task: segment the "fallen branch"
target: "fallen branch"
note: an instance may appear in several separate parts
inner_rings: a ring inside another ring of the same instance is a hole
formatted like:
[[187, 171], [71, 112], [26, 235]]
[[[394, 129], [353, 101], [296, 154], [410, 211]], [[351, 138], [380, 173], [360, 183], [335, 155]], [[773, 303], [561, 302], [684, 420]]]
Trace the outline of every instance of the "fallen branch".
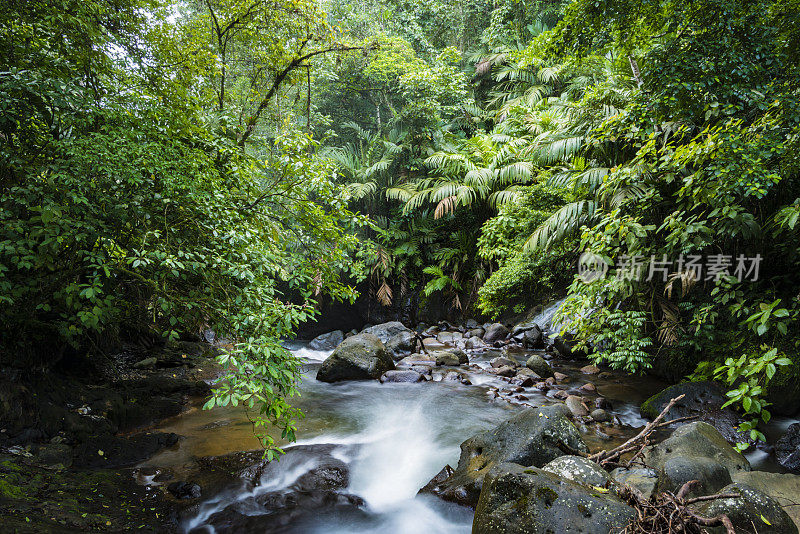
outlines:
[[634, 458], [639, 455], [641, 451], [647, 443], [650, 435], [657, 430], [676, 423], [690, 420], [698, 418], [695, 416], [690, 416], [662, 422], [662, 421], [677, 402], [683, 399], [686, 395], [681, 395], [670, 400], [666, 406], [658, 416], [644, 427], [639, 433], [614, 449], [601, 451], [588, 458], [602, 465], [618, 458], [624, 454], [636, 451], [640, 451], [634, 454]]

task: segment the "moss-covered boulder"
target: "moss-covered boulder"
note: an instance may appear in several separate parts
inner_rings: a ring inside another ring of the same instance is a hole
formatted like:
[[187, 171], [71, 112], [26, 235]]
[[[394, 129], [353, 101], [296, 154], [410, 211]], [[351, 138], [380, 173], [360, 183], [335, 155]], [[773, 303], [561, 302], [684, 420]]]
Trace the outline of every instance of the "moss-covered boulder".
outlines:
[[[786, 512], [775, 499], [764, 493], [741, 483], [733, 483], [721, 489], [721, 493], [728, 494], [741, 494], [736, 498], [727, 498], [710, 501], [703, 507], [702, 512], [707, 517], [714, 517], [724, 513], [731, 521], [736, 533], [743, 534], [798, 534], [798, 528]], [[712, 534], [725, 534], [725, 528], [719, 527], [707, 530]]]
[[434, 358], [437, 366], [456, 366], [470, 362], [465, 352], [457, 348], [447, 350], [433, 351], [429, 355]]
[[759, 471], [742, 471], [733, 476], [734, 482], [742, 484], [765, 493], [777, 501], [789, 515], [797, 526], [800, 527], [800, 508], [797, 504], [798, 496], [800, 496], [800, 475], [774, 473]]
[[567, 454], [563, 451], [574, 451], [589, 452], [578, 431], [566, 417], [563, 404], [545, 407], [526, 409], [493, 429], [479, 433], [461, 444], [461, 453], [457, 467], [447, 479], [423, 488], [423, 492], [433, 493], [446, 500], [469, 506], [475, 506], [479, 497], [484, 477], [493, 466], [506, 462], [510, 462], [525, 466], [542, 467], [553, 460]]
[[525, 366], [529, 369], [533, 371], [542, 378], [553, 377], [554, 373], [551, 367], [540, 354], [532, 354], [527, 360]]
[[526, 534], [559, 533], [605, 534], [622, 531], [635, 514], [634, 510], [610, 493], [577, 483], [541, 469], [524, 467], [513, 464], [500, 464], [493, 467], [486, 477], [477, 507], [473, 523], [473, 534]]
[[721, 434], [712, 426], [704, 422], [693, 422], [677, 428], [670, 437], [655, 446], [646, 449], [644, 456], [645, 463], [659, 472], [659, 490], [676, 491], [685, 483], [691, 480], [699, 480], [701, 484], [694, 492], [702, 494], [709, 494], [730, 483], [735, 474], [742, 471], [750, 471], [751, 467], [747, 459], [729, 444]]
[[386, 371], [395, 369], [394, 362], [388, 354], [382, 341], [374, 335], [361, 333], [350, 337], [344, 340], [322, 364], [317, 374], [317, 380], [325, 382], [333, 382], [345, 380], [374, 379], [379, 379]]

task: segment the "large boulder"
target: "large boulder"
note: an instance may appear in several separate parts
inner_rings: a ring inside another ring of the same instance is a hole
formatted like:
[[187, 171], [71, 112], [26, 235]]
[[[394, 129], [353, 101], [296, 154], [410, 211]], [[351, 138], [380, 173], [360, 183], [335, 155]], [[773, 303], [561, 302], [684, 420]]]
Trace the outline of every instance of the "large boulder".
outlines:
[[492, 343], [499, 340], [503, 339], [507, 336], [509, 332], [507, 328], [500, 323], [494, 323], [487, 326], [483, 338], [487, 343]]
[[536, 324], [532, 329], [528, 330], [523, 333], [523, 337], [521, 341], [524, 347], [530, 349], [539, 349], [544, 348], [545, 345], [543, 332], [539, 328]]
[[562, 358], [569, 359], [573, 358], [573, 353], [572, 348], [568, 342], [560, 336], [557, 336], [553, 341], [553, 346], [555, 350]]
[[788, 470], [795, 472], [800, 472], [800, 423], [795, 423], [789, 426], [785, 434], [779, 439], [775, 445], [775, 455], [778, 463]]
[[540, 354], [533, 354], [527, 359], [525, 366], [533, 371], [542, 378], [553, 377], [554, 373], [551, 367]]
[[634, 510], [610, 493], [603, 493], [541, 469], [524, 467], [513, 464], [501, 464], [496, 466], [487, 474], [477, 507], [473, 523], [472, 534], [522, 534], [561, 533], [604, 534], [622, 531], [634, 516]]
[[693, 416], [716, 427], [729, 443], [747, 442], [748, 438], [738, 430], [740, 417], [733, 409], [721, 407], [728, 400], [723, 389], [718, 384], [711, 382], [685, 382], [668, 387], [645, 401], [641, 406], [640, 411], [643, 417], [652, 419], [658, 416], [672, 398], [684, 395], [686, 396], [676, 403], [666, 415], [665, 420], [669, 421], [674, 419]]
[[526, 409], [494, 428], [477, 434], [461, 444], [461, 453], [457, 467], [447, 479], [436, 484], [426, 486], [422, 491], [434, 493], [447, 500], [474, 507], [479, 497], [484, 477], [493, 466], [506, 462], [515, 463], [524, 466], [542, 467], [553, 460], [572, 451], [589, 452], [578, 431], [567, 418], [562, 404], [547, 407]]
[[693, 422], [677, 428], [670, 437], [658, 444], [645, 450], [644, 459], [646, 464], [659, 472], [659, 490], [676, 491], [685, 483], [691, 480], [701, 480], [701, 485], [693, 491], [702, 494], [712, 493], [729, 484], [735, 474], [742, 471], [750, 471], [751, 467], [747, 459], [729, 444], [721, 434], [712, 426], [704, 422]]
[[391, 337], [385, 344], [387, 352], [394, 361], [397, 361], [410, 354], [417, 348], [417, 337], [415, 333], [409, 330], [404, 330]]
[[310, 341], [308, 347], [309, 349], [322, 351], [323, 350], [334, 350], [344, 339], [344, 333], [340, 330], [336, 330], [334, 331], [319, 335]]
[[692, 481], [699, 481], [692, 488], [689, 495], [696, 496], [714, 493], [731, 483], [732, 479], [730, 474], [721, 464], [710, 458], [703, 457], [693, 458], [682, 456], [668, 458], [663, 464], [659, 472], [659, 491], [677, 492], [685, 483]]
[[[726, 498], [710, 501], [702, 509], [703, 516], [714, 517], [724, 513], [731, 521], [737, 534], [798, 534], [798, 528], [786, 512], [775, 499], [762, 492], [741, 483], [735, 483], [721, 488], [720, 492], [726, 494], [740, 494], [738, 498]], [[707, 530], [714, 534], [724, 534], [725, 530], [722, 526]]]
[[411, 331], [399, 321], [392, 321], [364, 328], [361, 332], [361, 334], [370, 334], [379, 338], [381, 342], [385, 344], [388, 343], [391, 338], [402, 332]]
[[789, 515], [797, 526], [800, 527], [800, 506], [797, 506], [798, 496], [800, 496], [800, 476], [791, 474], [783, 474], [758, 471], [741, 471], [733, 476], [734, 482], [742, 484], [765, 493], [777, 501]]
[[542, 470], [555, 474], [563, 478], [580, 484], [598, 487], [606, 487], [610, 480], [610, 475], [595, 462], [582, 456], [566, 455], [555, 459], [543, 466]]
[[[334, 454], [338, 447], [328, 445], [312, 445], [286, 448], [286, 454], [280, 462], [275, 461], [264, 464], [260, 459], [262, 452], [255, 454], [239, 454], [228, 457], [218, 457], [216, 463], [221, 468], [227, 465], [232, 467], [249, 460], [259, 460], [239, 473], [240, 479], [232, 482], [230, 486], [222, 489], [221, 496], [235, 491], [240, 497], [208, 517], [204, 525], [188, 532], [200, 534], [210, 531], [223, 532], [251, 532], [290, 533], [307, 530], [321, 514], [343, 514], [353, 518], [362, 519], [366, 517], [364, 500], [359, 497], [346, 493], [350, 478], [348, 466]], [[256, 491], [253, 485], [254, 478], [270, 482], [279, 481], [287, 461], [300, 475], [285, 488]]]
[[370, 379], [378, 379], [385, 372], [395, 368], [394, 363], [386, 352], [384, 345], [376, 335], [362, 333], [345, 339], [322, 364], [317, 374], [317, 380], [325, 382], [333, 382], [345, 380]]

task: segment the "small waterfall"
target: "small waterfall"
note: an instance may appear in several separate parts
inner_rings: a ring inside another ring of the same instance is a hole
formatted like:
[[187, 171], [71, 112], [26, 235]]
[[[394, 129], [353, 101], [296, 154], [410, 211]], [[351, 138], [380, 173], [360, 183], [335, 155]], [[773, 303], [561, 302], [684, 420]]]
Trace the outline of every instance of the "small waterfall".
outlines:
[[546, 307], [542, 312], [537, 315], [529, 322], [537, 324], [543, 331], [552, 331], [557, 330], [559, 325], [552, 326], [552, 320], [555, 313], [559, 310], [566, 300], [566, 297], [565, 297]]

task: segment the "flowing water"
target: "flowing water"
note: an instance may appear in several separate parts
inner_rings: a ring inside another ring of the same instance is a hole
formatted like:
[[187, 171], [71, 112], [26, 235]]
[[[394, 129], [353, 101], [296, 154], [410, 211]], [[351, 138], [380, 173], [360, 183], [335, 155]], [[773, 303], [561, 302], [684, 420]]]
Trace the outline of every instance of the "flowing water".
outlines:
[[[331, 384], [315, 381], [316, 370], [329, 353], [309, 350], [299, 343], [289, 348], [308, 363], [297, 398], [292, 403], [307, 415], [298, 423], [298, 442], [280, 461], [269, 464], [257, 487], [245, 481], [205, 486], [202, 504], [185, 512], [182, 526], [185, 532], [272, 532], [271, 519], [257, 502], [267, 493], [286, 491], [297, 479], [331, 457], [346, 463], [351, 477], [346, 492], [362, 499], [364, 505], [328, 513], [308, 513], [296, 518], [286, 532], [364, 533], [465, 533], [471, 530], [472, 510], [416, 494], [445, 464], [457, 464], [460, 443], [480, 430], [495, 426], [523, 407], [495, 398], [495, 390], [509, 385], [481, 370], [496, 353], [471, 356], [472, 369], [466, 372], [473, 384], [468, 386], [457, 382], [429, 382], [413, 384], [381, 384], [376, 381], [353, 381]], [[147, 466], [173, 471], [176, 480], [189, 479], [197, 474], [199, 458], [257, 448], [249, 421], [242, 409], [230, 407], [208, 411], [194, 409], [165, 422], [157, 429], [186, 436], [179, 445], [150, 459]], [[633, 383], [623, 375], [603, 378], [583, 376], [574, 364], [557, 362], [554, 369], [571, 376], [574, 389], [591, 379], [601, 394], [611, 401], [622, 425], [612, 428], [581, 427], [586, 442], [594, 449], [613, 447], [646, 423], [638, 414], [638, 404], [665, 384], [644, 379]], [[216, 529], [208, 524], [210, 517], [231, 506], [249, 520], [233, 529]], [[525, 404], [539, 406], [554, 401], [534, 388], [527, 388]], [[519, 354], [518, 359], [524, 362], [525, 354]]]

